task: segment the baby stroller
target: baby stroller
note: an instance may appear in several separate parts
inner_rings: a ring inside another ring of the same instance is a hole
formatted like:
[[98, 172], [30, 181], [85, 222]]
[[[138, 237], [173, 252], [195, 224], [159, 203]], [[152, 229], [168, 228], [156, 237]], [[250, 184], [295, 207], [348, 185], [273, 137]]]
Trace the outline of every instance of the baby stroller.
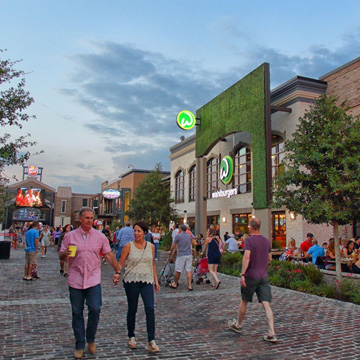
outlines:
[[164, 284], [166, 286], [173, 282], [175, 269], [175, 262], [173, 257], [171, 253], [163, 269], [161, 270], [159, 279], [159, 283], [160, 285]]
[[207, 278], [207, 275], [209, 271], [208, 266], [208, 259], [205, 257], [198, 260], [196, 267], [194, 271], [193, 277], [195, 278], [196, 284], [199, 284], [206, 279], [206, 283], [208, 284], [210, 283], [210, 279]]

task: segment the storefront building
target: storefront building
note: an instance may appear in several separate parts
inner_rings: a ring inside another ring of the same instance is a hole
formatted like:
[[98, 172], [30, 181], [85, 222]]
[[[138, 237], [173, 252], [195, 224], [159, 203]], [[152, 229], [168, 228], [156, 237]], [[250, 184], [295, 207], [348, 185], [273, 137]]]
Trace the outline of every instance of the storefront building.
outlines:
[[[118, 219], [119, 224], [123, 224], [128, 220], [129, 220], [126, 214], [130, 201], [134, 195], [134, 191], [138, 186], [141, 180], [151, 172], [150, 170], [132, 169], [120, 175], [120, 177], [112, 181], [104, 181], [101, 185], [101, 193], [93, 196], [90, 200], [90, 205], [94, 210], [97, 216], [97, 219], [102, 221], [103, 226], [110, 225], [113, 219]], [[170, 176], [170, 172], [162, 171], [161, 175], [165, 177]]]
[[[219, 224], [221, 236], [226, 232], [237, 234], [248, 233], [248, 225], [252, 216], [259, 217], [262, 223], [261, 232], [273, 240], [273, 247], [284, 247], [293, 237], [298, 245], [304, 240], [307, 232], [312, 232], [321, 244], [333, 236], [331, 227], [309, 224], [299, 215], [284, 208], [274, 209], [270, 206], [272, 198], [271, 189], [276, 183], [277, 175], [283, 170], [284, 143], [295, 130], [299, 119], [316, 99], [324, 94], [339, 96], [339, 103], [347, 99], [352, 115], [360, 115], [360, 57], [350, 62], [318, 79], [296, 76], [271, 91], [269, 84], [270, 68], [269, 64], [263, 64], [224, 92], [196, 111], [196, 134], [184, 139], [170, 148], [171, 172], [171, 189], [178, 215], [182, 222], [188, 223], [196, 234], [205, 234], [210, 224]], [[355, 226], [349, 225], [341, 228], [340, 235], [346, 238], [353, 237], [359, 229]]]

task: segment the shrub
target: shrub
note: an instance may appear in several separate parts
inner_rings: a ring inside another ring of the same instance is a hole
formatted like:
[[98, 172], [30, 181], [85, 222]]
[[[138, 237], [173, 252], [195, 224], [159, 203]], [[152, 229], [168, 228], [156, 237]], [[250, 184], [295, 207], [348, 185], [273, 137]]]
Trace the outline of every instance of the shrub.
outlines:
[[170, 231], [166, 233], [161, 239], [160, 245], [160, 249], [165, 250], [170, 250], [172, 243], [172, 232]]
[[241, 271], [242, 267], [242, 262], [243, 256], [240, 252], [232, 253], [226, 252], [222, 255], [220, 269], [218, 270], [223, 273], [235, 276], [240, 276]]

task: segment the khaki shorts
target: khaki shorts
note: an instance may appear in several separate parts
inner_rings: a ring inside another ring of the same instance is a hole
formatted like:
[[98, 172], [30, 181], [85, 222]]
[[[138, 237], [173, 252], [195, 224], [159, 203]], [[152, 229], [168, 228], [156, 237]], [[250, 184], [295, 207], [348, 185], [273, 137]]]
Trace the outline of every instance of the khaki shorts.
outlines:
[[245, 278], [246, 283], [246, 287], [241, 287], [241, 293], [243, 301], [252, 302], [252, 300], [254, 293], [256, 293], [258, 298], [259, 302], [264, 302], [262, 301], [270, 302], [271, 300], [271, 289], [270, 284], [268, 278], [259, 279], [249, 278]]
[[35, 252], [26, 252], [26, 264], [37, 264], [37, 253]]
[[187, 255], [185, 256], [178, 256], [176, 260], [175, 267], [175, 271], [180, 273], [185, 269], [186, 272], [191, 272], [192, 270], [192, 266], [193, 256], [191, 255]]

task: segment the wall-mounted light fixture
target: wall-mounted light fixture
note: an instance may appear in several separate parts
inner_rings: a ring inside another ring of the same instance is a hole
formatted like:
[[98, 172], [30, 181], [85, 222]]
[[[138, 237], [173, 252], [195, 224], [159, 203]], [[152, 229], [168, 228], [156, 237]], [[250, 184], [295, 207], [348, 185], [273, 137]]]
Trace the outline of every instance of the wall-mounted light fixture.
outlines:
[[223, 223], [226, 223], [227, 222], [227, 218], [224, 216], [222, 219]]
[[297, 215], [296, 212], [292, 211], [290, 211], [289, 214], [291, 220], [295, 220]]

